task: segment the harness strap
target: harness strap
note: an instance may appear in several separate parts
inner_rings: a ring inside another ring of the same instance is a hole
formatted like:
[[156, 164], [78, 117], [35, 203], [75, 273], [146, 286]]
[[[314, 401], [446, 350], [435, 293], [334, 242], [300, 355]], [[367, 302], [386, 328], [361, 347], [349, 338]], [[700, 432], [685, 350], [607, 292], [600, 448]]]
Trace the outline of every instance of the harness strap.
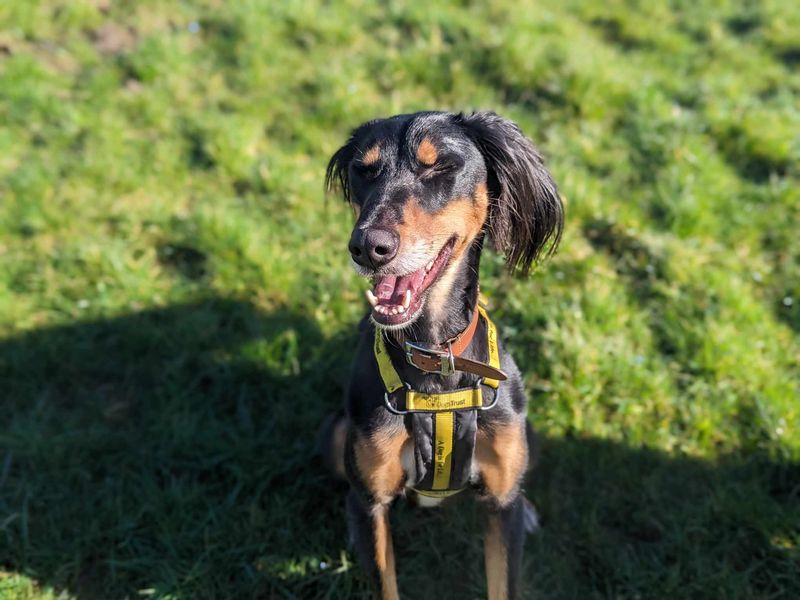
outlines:
[[439, 490], [423, 490], [416, 488], [412, 488], [417, 494], [431, 498], [444, 498], [460, 493], [464, 488], [457, 489]]
[[[488, 360], [488, 364], [499, 371], [500, 369], [500, 361], [496, 327], [492, 320], [490, 319], [486, 310], [483, 306], [479, 304], [478, 309], [479, 313], [486, 323], [487, 332]], [[495, 389], [499, 387], [500, 380], [491, 378], [484, 378], [483, 383]]]
[[434, 469], [432, 490], [445, 490], [449, 488], [451, 476], [453, 447], [453, 439], [455, 416], [455, 412], [436, 413], [435, 417], [434, 428], [435, 432], [434, 449]]
[[376, 327], [374, 341], [374, 352], [384, 386], [388, 393], [392, 393], [404, 387], [404, 385], [399, 375], [393, 365], [385, 344], [381, 331]]
[[411, 422], [411, 432], [414, 443], [414, 479], [408, 482], [411, 487], [420, 494], [436, 498], [446, 497], [464, 489], [469, 486], [475, 450], [478, 414], [475, 409], [431, 413], [418, 412], [408, 416]]
[[411, 389], [407, 390], [406, 394], [405, 409], [413, 411], [438, 412], [449, 412], [455, 410], [474, 408], [481, 408], [483, 404], [483, 395], [480, 387], [460, 389], [454, 391], [437, 394], [428, 394], [417, 392]]

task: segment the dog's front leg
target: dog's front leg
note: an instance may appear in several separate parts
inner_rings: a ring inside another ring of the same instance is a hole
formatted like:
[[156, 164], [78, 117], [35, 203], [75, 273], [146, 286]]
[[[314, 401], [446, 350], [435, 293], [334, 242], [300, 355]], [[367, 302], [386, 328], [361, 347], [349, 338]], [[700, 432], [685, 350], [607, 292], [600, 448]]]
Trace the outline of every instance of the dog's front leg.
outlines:
[[507, 600], [516, 598], [525, 533], [524, 510], [524, 497], [518, 494], [515, 499], [503, 508], [489, 507], [484, 543], [486, 574], [489, 600]]
[[395, 564], [389, 518], [389, 504], [367, 504], [352, 490], [347, 497], [347, 512], [349, 532], [362, 568], [368, 574], [380, 596], [384, 600], [395, 600], [399, 598], [396, 577]]

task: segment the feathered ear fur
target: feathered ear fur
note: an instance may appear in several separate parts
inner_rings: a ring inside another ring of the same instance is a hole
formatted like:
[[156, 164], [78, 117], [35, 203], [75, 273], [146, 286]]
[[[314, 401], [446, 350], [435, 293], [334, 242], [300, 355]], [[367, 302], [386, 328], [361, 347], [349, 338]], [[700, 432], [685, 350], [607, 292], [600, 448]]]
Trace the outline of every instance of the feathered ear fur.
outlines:
[[354, 157], [356, 148], [355, 141], [355, 134], [352, 134], [344, 145], [335, 152], [329, 161], [326, 171], [325, 184], [326, 191], [331, 192], [336, 190], [340, 190], [346, 202], [350, 202], [351, 192], [349, 182], [349, 166]]
[[334, 153], [329, 162], [326, 170], [325, 187], [328, 192], [332, 192], [336, 190], [340, 190], [345, 201], [349, 203], [351, 200], [351, 189], [349, 179], [349, 168], [350, 164], [355, 157], [358, 150], [358, 146], [357, 141], [367, 133], [369, 129], [382, 121], [384, 119], [374, 119], [364, 123], [353, 130], [345, 144]]
[[549, 255], [554, 252], [560, 240], [563, 228], [563, 206], [555, 183], [546, 168], [541, 155], [516, 124], [491, 112], [476, 112], [470, 115], [459, 114], [456, 119], [480, 150], [486, 164], [490, 201], [488, 228], [495, 248], [504, 254], [509, 271], [527, 273], [532, 263], [543, 254]]

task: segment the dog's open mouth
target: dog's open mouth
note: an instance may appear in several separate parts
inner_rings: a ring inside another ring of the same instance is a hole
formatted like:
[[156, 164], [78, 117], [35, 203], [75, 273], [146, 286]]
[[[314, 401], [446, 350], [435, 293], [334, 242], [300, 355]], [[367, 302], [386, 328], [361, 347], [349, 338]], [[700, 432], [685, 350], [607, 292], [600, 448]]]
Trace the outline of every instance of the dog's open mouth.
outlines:
[[411, 273], [403, 275], [380, 275], [374, 278], [374, 289], [366, 291], [367, 299], [373, 307], [372, 318], [378, 325], [390, 326], [398, 326], [411, 322], [423, 304], [425, 291], [436, 281], [450, 257], [455, 240], [449, 240], [435, 258], [430, 261], [423, 267]]

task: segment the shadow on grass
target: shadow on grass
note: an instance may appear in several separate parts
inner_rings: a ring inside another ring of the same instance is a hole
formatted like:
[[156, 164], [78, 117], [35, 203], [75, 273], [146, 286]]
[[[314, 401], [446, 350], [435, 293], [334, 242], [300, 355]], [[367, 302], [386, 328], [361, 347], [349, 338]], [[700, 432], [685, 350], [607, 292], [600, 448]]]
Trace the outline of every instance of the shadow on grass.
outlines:
[[795, 598], [800, 594], [800, 464], [776, 461], [762, 454], [723, 457], [713, 463], [688, 457], [677, 457], [645, 448], [633, 449], [605, 440], [570, 438], [545, 441], [540, 480], [533, 493], [545, 518], [543, 534], [535, 540], [536, 551], [528, 559], [535, 586], [552, 597], [695, 598]]
[[82, 598], [119, 598], [153, 594], [157, 597], [178, 590], [186, 598], [268, 596], [279, 587], [278, 572], [303, 572], [303, 557], [330, 561], [329, 549], [337, 555], [344, 533], [343, 507], [314, 457], [314, 438], [321, 415], [339, 405], [350, 357], [347, 337], [324, 338], [311, 319], [284, 310], [264, 315], [247, 302], [213, 299], [199, 302], [27, 333], [0, 343], [3, 419], [0, 428], [0, 568], [27, 574], [43, 584], [66, 588]]
[[[311, 319], [285, 310], [265, 315], [244, 301], [211, 300], [28, 333], [0, 343], [3, 407], [0, 449], [0, 567], [87, 598], [163, 597], [198, 598], [347, 598], [365, 595], [365, 585], [345, 556], [344, 489], [331, 484], [314, 455], [314, 433], [322, 417], [339, 404], [353, 342], [352, 335], [324, 337]], [[539, 482], [529, 490], [545, 517], [545, 530], [529, 541], [525, 571], [526, 587], [546, 597], [691, 597], [790, 597], [800, 593], [797, 547], [800, 518], [800, 467], [760, 456], [709, 463], [592, 439], [546, 439]], [[412, 597], [479, 597], [484, 595], [479, 513], [466, 497], [443, 511], [413, 511], [401, 501], [393, 515], [401, 588]]]

